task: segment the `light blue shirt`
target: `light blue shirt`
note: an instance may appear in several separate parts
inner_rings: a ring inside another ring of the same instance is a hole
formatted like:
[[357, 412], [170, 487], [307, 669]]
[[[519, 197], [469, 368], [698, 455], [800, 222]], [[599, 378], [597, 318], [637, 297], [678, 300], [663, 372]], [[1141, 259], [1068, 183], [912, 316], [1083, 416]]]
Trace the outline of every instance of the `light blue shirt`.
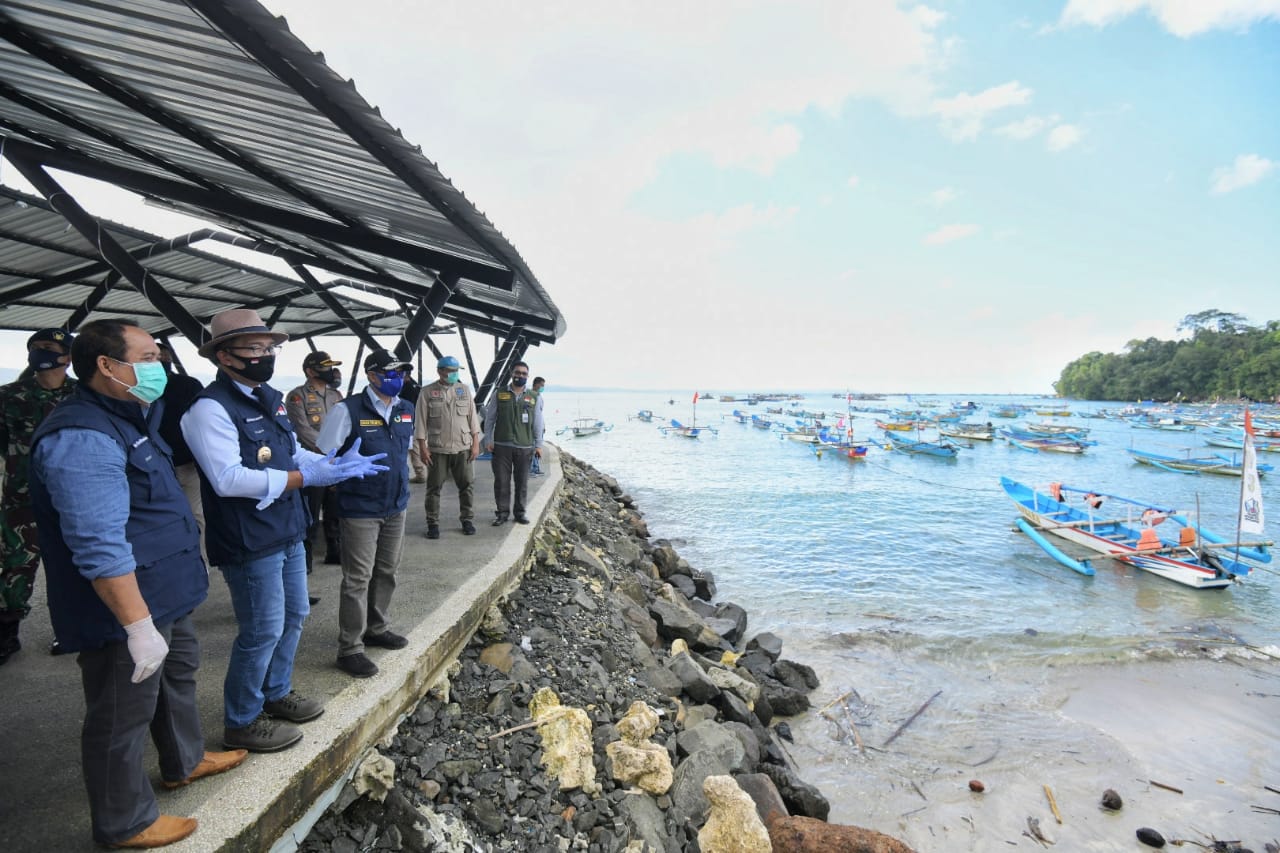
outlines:
[[[339, 403], [332, 408], [326, 416], [317, 439], [317, 446], [325, 453], [341, 447], [351, 433], [350, 411], [346, 405]], [[390, 423], [391, 415], [400, 398], [393, 397], [386, 403], [367, 385], [364, 393], [366, 394], [376, 411], [386, 423]]]
[[[198, 465], [218, 495], [224, 497], [258, 498], [257, 509], [265, 509], [285, 491], [289, 472], [277, 469], [250, 469], [242, 464], [238, 430], [225, 408], [212, 398], [198, 398], [180, 421], [182, 432]], [[300, 466], [305, 460], [325, 458], [304, 448], [296, 440], [293, 461]], [[233, 384], [248, 397], [253, 398], [252, 387], [233, 380]]]
[[[130, 491], [127, 477], [125, 452], [117, 442], [96, 429], [65, 428], [43, 437], [32, 454], [32, 467], [39, 472], [47, 487], [52, 504], [60, 516], [60, 533], [80, 574], [90, 580], [128, 575], [136, 569], [132, 548], [126, 537], [126, 527], [130, 514]], [[86, 458], [94, 464], [85, 465]]]

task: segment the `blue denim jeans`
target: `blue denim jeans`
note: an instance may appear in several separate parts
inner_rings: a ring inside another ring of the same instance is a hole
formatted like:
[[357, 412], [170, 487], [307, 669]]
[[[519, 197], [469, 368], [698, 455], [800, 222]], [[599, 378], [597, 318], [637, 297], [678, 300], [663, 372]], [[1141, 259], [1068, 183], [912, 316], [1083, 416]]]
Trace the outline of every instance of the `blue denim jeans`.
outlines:
[[221, 565], [220, 569], [228, 585], [239, 630], [231, 651], [224, 687], [224, 723], [227, 728], [243, 728], [254, 720], [262, 710], [265, 701], [280, 699], [290, 691], [294, 659], [304, 623], [309, 611], [304, 543], [300, 540], [279, 552], [244, 563]]

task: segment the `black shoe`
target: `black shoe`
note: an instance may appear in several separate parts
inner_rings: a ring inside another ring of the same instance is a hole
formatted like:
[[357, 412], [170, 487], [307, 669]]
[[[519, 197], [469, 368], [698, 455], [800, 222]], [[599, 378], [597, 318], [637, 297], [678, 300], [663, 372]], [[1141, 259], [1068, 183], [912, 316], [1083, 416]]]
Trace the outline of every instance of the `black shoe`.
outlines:
[[58, 640], [54, 639], [50, 644], [49, 650], [49, 654], [53, 656], [59, 656], [70, 653], [63, 647], [62, 647]]
[[496, 517], [491, 525], [496, 527], [501, 526], [506, 523], [508, 517], [501, 515]]
[[406, 638], [391, 631], [386, 631], [379, 634], [366, 633], [362, 638], [365, 645], [389, 649], [401, 649], [407, 646], [408, 642]]
[[284, 696], [276, 700], [264, 702], [263, 712], [274, 718], [286, 720], [293, 723], [307, 722], [316, 718], [324, 713], [324, 705], [318, 700], [305, 698], [294, 689]]
[[468, 519], [469, 520], [463, 520], [461, 524], [463, 533], [466, 535], [474, 535], [476, 532], [476, 528], [472, 521]]
[[228, 749], [245, 749], [251, 752], [274, 752], [290, 747], [302, 739], [303, 733], [299, 728], [286, 722], [277, 721], [262, 713], [247, 726], [239, 729], [229, 728], [225, 730], [223, 745]]
[[429, 523], [425, 535], [429, 539], [440, 539], [440, 530], [438, 524]]
[[318, 604], [321, 599], [319, 596], [309, 595], [309, 604], [312, 606]]
[[326, 553], [323, 563], [329, 565], [337, 565], [341, 563], [340, 552], [336, 551]]
[[379, 671], [377, 665], [370, 660], [365, 654], [359, 652], [352, 654], [337, 657], [337, 667], [355, 678], [367, 678], [376, 675]]
[[522, 514], [515, 516], [515, 521], [520, 524], [530, 524], [530, 521], [528, 517]]
[[6, 662], [10, 657], [21, 649], [21, 644], [15, 629], [15, 633], [3, 635], [0, 639], [0, 665]]

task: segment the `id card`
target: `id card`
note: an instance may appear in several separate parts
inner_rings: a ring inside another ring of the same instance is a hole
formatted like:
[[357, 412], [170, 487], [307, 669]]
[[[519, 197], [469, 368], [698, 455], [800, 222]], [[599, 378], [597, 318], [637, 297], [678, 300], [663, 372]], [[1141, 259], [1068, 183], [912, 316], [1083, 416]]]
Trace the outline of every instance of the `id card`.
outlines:
[[526, 412], [521, 412], [521, 422], [527, 424], [529, 421], [529, 414]]

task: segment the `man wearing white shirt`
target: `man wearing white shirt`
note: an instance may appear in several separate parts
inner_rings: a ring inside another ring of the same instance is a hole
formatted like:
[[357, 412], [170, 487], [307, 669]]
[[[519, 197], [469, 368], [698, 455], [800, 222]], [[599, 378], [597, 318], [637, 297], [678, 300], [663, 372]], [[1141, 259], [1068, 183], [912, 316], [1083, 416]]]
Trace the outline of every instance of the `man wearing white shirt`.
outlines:
[[224, 744], [257, 752], [274, 752], [297, 744], [303, 733], [294, 723], [310, 721], [323, 713], [323, 704], [292, 689], [294, 658], [308, 609], [304, 539], [311, 519], [300, 488], [325, 486], [387, 470], [376, 463], [381, 456], [361, 457], [358, 441], [341, 460], [308, 451], [297, 442], [281, 394], [266, 384], [273, 374], [276, 350], [289, 336], [271, 331], [252, 309], [229, 309], [211, 318], [212, 337], [198, 351], [218, 368], [217, 378], [201, 393], [182, 420], [181, 428], [200, 470], [206, 521], [206, 544], [210, 562], [218, 566], [228, 584], [239, 630], [232, 648], [224, 688]]
[[364, 392], [342, 401], [327, 414], [316, 443], [323, 452], [346, 451], [356, 442], [362, 442], [365, 449], [384, 454], [387, 470], [373, 477], [342, 482], [336, 487], [338, 514], [341, 526], [340, 546], [343, 575], [339, 607], [339, 643], [337, 666], [352, 677], [372, 677], [379, 667], [364, 653], [367, 646], [401, 650], [408, 640], [390, 630], [389, 609], [402, 553], [406, 512], [409, 496], [407, 458], [414, 431], [414, 407], [399, 397], [408, 364], [383, 349], [370, 354], [363, 362], [368, 384]]

